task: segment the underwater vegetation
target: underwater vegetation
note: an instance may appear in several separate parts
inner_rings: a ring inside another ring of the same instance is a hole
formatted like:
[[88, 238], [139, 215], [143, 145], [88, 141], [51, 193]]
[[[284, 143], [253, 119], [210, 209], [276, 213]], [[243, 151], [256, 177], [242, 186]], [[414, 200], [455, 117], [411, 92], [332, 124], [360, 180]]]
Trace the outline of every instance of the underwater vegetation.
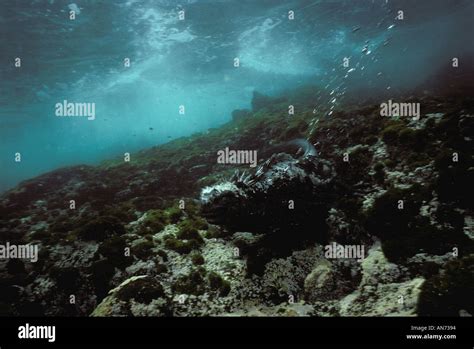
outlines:
[[[418, 124], [405, 117], [381, 118], [378, 106], [370, 103], [343, 108], [330, 117], [303, 107], [296, 117], [282, 117], [288, 96], [270, 97], [255, 92], [251, 110], [235, 111], [232, 121], [207, 133], [185, 137], [137, 153], [130, 164], [115, 158], [98, 166], [77, 166], [60, 169], [26, 181], [3, 195], [0, 200], [0, 234], [17, 243], [38, 244], [40, 253], [38, 263], [11, 260], [0, 268], [1, 315], [136, 316], [266, 315], [276, 316], [303, 315], [321, 316], [398, 315], [458, 316], [473, 313], [473, 279], [472, 195], [468, 195], [472, 178], [473, 99], [467, 97], [421, 96], [425, 111]], [[238, 174], [216, 161], [215, 150], [227, 147], [247, 149], [253, 147], [262, 155], [255, 169], [242, 165]], [[366, 253], [362, 260], [325, 258], [323, 246], [331, 242], [364, 245]], [[303, 138], [316, 145], [316, 156], [287, 147], [289, 141]], [[398, 296], [405, 297], [403, 306], [396, 302]], [[76, 299], [75, 305], [68, 302], [72, 293]], [[72, 198], [76, 203], [75, 210], [69, 207]], [[290, 199], [295, 208], [288, 213]]]

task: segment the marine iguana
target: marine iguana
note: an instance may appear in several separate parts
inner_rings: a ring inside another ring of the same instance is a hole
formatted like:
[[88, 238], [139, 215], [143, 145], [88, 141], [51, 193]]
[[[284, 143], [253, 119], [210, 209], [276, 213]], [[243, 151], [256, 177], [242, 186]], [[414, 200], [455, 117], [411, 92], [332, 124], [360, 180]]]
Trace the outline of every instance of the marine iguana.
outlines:
[[[336, 172], [328, 161], [318, 158], [316, 150], [312, 144], [305, 140], [298, 139], [274, 148], [285, 152], [275, 153], [256, 169], [255, 173], [235, 173], [230, 180], [208, 187], [203, 188], [201, 194], [201, 214], [212, 224], [221, 225], [230, 230], [236, 232], [241, 231], [264, 234], [264, 239], [262, 243], [268, 247], [274, 255], [281, 255], [298, 246], [302, 246], [310, 241], [325, 242], [326, 238], [326, 226], [325, 221], [332, 195], [332, 184]], [[295, 157], [289, 154], [295, 146], [300, 150]]]

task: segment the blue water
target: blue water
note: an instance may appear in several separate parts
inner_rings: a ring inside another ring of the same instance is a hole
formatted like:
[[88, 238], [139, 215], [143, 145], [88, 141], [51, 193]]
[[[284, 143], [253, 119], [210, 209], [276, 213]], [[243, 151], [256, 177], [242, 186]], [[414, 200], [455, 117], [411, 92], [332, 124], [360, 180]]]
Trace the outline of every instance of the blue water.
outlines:
[[[416, 87], [455, 57], [472, 55], [474, 2], [470, 0], [359, 0], [280, 1], [274, 0], [142, 0], [114, 1], [2, 0], [0, 11], [0, 191], [10, 188], [20, 181], [62, 166], [83, 163], [94, 164], [121, 153], [134, 151], [217, 126], [230, 120], [232, 109], [249, 108], [253, 90], [272, 95], [281, 91], [311, 84], [333, 92], [337, 101], [315, 99], [315, 104], [338, 104], [356, 91], [369, 96], [374, 91], [397, 91]], [[92, 122], [82, 117], [59, 117], [55, 115], [55, 104], [65, 101], [95, 103], [97, 116]], [[395, 18], [399, 9], [404, 10], [404, 21]], [[349, 68], [342, 65], [343, 57], [351, 58]], [[75, 20], [69, 18], [71, 8], [77, 12]], [[289, 20], [287, 11], [294, 11], [295, 20]], [[21, 67], [15, 67], [15, 57], [21, 58]], [[125, 57], [131, 60], [130, 68], [123, 65]], [[234, 67], [234, 58], [240, 58], [240, 67]], [[179, 105], [185, 105], [185, 115], [179, 113]], [[21, 162], [15, 162], [16, 152], [21, 153]], [[185, 20], [178, 18], [183, 9]]]

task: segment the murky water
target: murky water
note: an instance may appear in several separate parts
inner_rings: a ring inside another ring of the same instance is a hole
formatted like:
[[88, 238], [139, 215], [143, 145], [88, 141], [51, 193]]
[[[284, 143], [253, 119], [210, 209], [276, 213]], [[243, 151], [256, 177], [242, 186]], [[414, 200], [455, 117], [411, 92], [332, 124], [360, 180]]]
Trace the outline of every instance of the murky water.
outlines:
[[[347, 98], [365, 98], [384, 91], [392, 92], [415, 87], [440, 68], [450, 63], [452, 58], [469, 56], [472, 52], [472, 23], [474, 4], [471, 0], [448, 1], [324, 0], [315, 1], [239, 0], [232, 1], [188, 0], [69, 1], [49, 0], [22, 1], [4, 0], [0, 10], [0, 190], [8, 189], [22, 180], [55, 168], [77, 163], [95, 163], [126, 151], [131, 152], [225, 123], [230, 119], [232, 110], [249, 106], [253, 90], [269, 94], [310, 84], [322, 87], [332, 95], [330, 99], [314, 97], [314, 105], [327, 107], [329, 112]], [[57, 116], [55, 105], [66, 101], [76, 103], [93, 103], [96, 109], [94, 120], [79, 116]], [[22, 161], [14, 162], [19, 152]], [[403, 19], [397, 18], [403, 9]]]

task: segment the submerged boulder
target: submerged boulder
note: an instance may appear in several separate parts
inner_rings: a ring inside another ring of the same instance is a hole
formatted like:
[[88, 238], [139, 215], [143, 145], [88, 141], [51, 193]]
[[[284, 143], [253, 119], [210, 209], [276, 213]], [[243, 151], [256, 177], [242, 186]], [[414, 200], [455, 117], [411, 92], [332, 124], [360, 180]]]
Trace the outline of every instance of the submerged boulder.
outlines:
[[406, 280], [401, 276], [402, 269], [398, 266], [389, 262], [383, 253], [380, 244], [376, 243], [369, 252], [369, 255], [362, 261], [362, 281], [356, 290], [339, 301], [340, 316], [416, 316], [418, 300], [425, 279], [421, 277]]
[[254, 112], [259, 110], [270, 105], [272, 101], [272, 98], [256, 91], [254, 91], [251, 103], [252, 109]]
[[332, 266], [330, 262], [324, 260], [312, 270], [310, 274], [308, 274], [304, 281], [304, 290], [307, 295], [308, 299], [316, 301], [324, 299], [331, 295], [331, 291], [335, 288], [337, 280], [336, 280], [334, 271], [332, 270]]

